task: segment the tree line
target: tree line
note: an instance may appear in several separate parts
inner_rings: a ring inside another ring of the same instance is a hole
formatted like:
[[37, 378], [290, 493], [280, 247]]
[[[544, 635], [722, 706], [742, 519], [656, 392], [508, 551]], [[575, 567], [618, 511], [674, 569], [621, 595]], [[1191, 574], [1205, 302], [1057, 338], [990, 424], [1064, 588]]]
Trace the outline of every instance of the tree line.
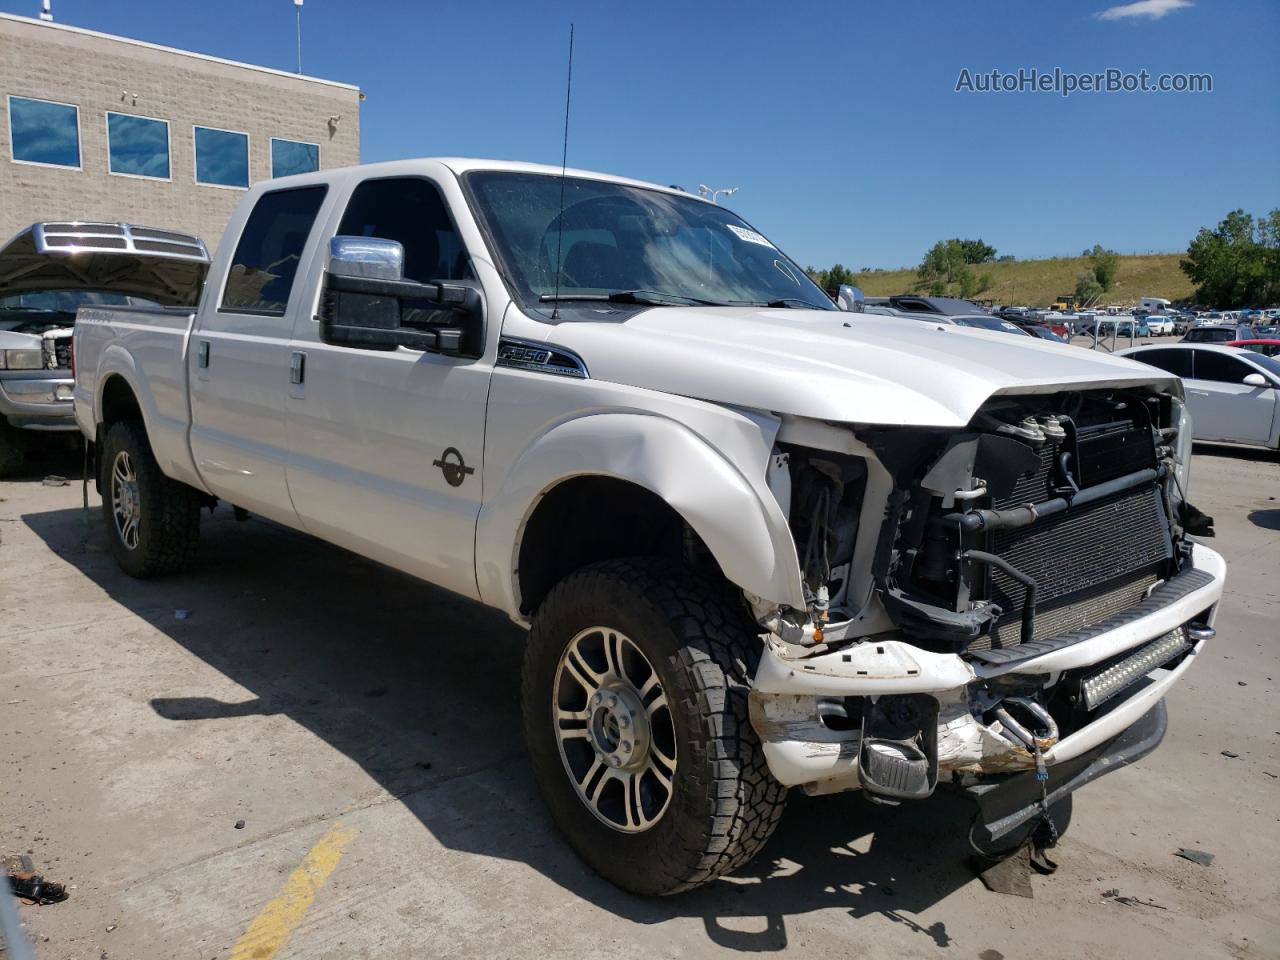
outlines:
[[[1202, 228], [1190, 243], [1185, 257], [1180, 262], [1181, 269], [1196, 285], [1195, 302], [1225, 309], [1280, 304], [1280, 208], [1257, 218], [1238, 208], [1227, 215], [1214, 229]], [[916, 269], [918, 287], [935, 296], [950, 295], [970, 299], [990, 289], [991, 275], [973, 268], [987, 263], [1015, 261], [1013, 256], [997, 256], [997, 249], [981, 240], [954, 238], [940, 241], [931, 246]], [[1081, 252], [1088, 266], [1078, 275], [1074, 294], [1081, 303], [1092, 304], [1114, 288], [1120, 268], [1120, 253], [1097, 244]], [[805, 268], [810, 277], [824, 289], [834, 290], [843, 284], [857, 285], [860, 274], [838, 263], [827, 269]]]

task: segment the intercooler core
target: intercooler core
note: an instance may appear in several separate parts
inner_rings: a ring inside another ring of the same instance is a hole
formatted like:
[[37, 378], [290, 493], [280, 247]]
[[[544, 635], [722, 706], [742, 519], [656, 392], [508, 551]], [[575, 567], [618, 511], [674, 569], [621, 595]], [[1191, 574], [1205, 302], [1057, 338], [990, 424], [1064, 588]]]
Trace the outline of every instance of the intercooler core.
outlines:
[[[1006, 648], [1028, 639], [1043, 639], [1092, 625], [1137, 604], [1163, 575], [1173, 551], [1160, 486], [1154, 480], [1022, 527], [988, 532], [986, 548], [1036, 583], [1034, 629], [1031, 637], [1022, 637], [1023, 611], [1027, 590], [1007, 572], [995, 566], [987, 566], [987, 597], [1002, 609], [989, 634], [975, 639], [969, 647], [975, 650]], [[1032, 474], [1021, 478], [1010, 492], [992, 503], [996, 510], [1039, 503], [1156, 465], [1151, 426], [1139, 412], [1135, 419], [1068, 428], [1066, 439], [1046, 442], [1039, 448], [1039, 466]]]

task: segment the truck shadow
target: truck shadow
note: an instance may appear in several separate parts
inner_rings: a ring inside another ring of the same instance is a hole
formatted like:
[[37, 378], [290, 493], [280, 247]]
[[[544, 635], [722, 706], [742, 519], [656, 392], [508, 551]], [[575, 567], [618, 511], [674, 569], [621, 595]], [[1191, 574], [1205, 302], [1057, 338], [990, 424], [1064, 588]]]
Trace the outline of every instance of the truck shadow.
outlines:
[[[623, 893], [589, 871], [554, 832], [524, 757], [518, 705], [522, 631], [495, 612], [300, 534], [257, 520], [236, 524], [224, 507], [203, 523], [200, 559], [190, 574], [162, 581], [136, 582], [121, 573], [103, 547], [101, 520], [94, 510], [88, 547], [79, 509], [25, 515], [24, 522], [58, 555], [117, 602], [254, 695], [236, 703], [208, 696], [173, 696], [162, 677], [140, 693], [159, 716], [176, 724], [284, 713], [355, 763], [398, 799], [445, 848], [525, 863], [574, 894], [635, 923], [655, 924], [679, 917], [700, 918], [711, 941], [727, 949], [755, 952], [783, 950], [788, 944], [788, 917], [836, 908], [855, 918], [879, 914], [944, 947], [952, 942], [944, 924], [925, 918], [932, 906], [972, 878], [965, 839], [972, 806], [942, 793], [922, 807], [877, 808], [855, 794], [810, 799], [794, 791], [782, 824], [759, 858], [735, 875], [683, 896], [650, 901]], [[253, 790], [254, 764], [245, 764], [245, 791]]]

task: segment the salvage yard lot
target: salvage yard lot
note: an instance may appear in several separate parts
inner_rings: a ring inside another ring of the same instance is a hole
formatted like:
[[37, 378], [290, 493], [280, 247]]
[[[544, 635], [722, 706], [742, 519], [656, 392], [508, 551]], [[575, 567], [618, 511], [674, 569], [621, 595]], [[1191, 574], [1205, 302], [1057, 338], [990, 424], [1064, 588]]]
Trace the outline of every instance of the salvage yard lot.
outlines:
[[[1274, 454], [1203, 446], [1193, 461], [1193, 501], [1218, 520], [1216, 546], [1231, 565], [1216, 638], [1170, 698], [1170, 731], [1157, 753], [1082, 790], [1053, 876], [1033, 878], [1034, 900], [990, 894], [965, 866], [968, 806], [941, 794], [929, 807], [874, 808], [855, 794], [812, 800], [794, 793], [781, 827], [760, 857], [739, 874], [688, 895], [650, 902], [623, 894], [588, 872], [553, 832], [525, 760], [518, 711], [520, 632], [500, 615], [303, 536], [255, 519], [237, 524], [226, 507], [204, 522], [200, 560], [189, 575], [149, 584], [127, 579], [104, 550], [95, 494], [87, 532], [79, 485], [45, 486], [44, 473], [75, 474], [75, 462], [46, 463], [26, 477], [0, 484], [1, 853], [30, 853], [38, 871], [73, 888], [63, 904], [20, 908], [42, 958], [174, 958], [665, 957], [789, 950], [814, 957], [1280, 957], [1280, 706], [1275, 679], [1280, 668], [1280, 466]], [[1208, 868], [1174, 857], [1180, 846], [1215, 854]]]

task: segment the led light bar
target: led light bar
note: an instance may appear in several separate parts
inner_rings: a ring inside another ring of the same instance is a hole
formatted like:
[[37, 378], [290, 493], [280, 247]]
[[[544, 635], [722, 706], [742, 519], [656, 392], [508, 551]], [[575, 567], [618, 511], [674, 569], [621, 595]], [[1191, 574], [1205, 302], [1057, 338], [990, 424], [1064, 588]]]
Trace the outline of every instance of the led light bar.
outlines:
[[1091, 711], [1146, 675], [1192, 647], [1182, 627], [1178, 627], [1122, 660], [1085, 679], [1081, 685], [1081, 695], [1085, 709]]

